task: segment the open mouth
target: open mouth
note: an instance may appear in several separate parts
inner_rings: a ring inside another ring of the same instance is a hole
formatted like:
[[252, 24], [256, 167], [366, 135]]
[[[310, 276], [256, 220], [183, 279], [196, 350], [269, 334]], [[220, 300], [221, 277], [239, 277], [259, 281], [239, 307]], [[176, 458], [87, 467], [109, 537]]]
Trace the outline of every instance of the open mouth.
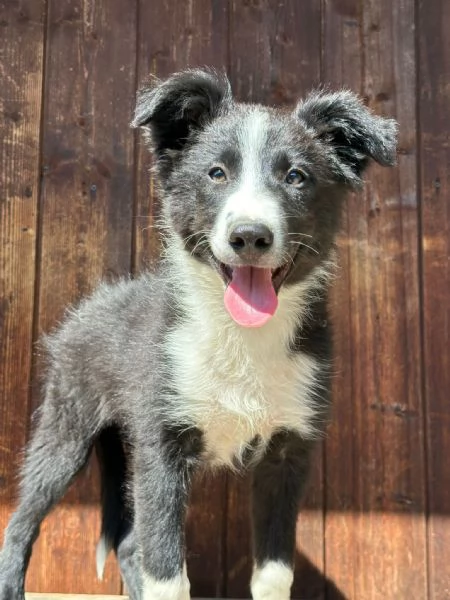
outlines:
[[260, 327], [273, 317], [278, 307], [278, 299], [277, 295], [291, 268], [293, 260], [275, 269], [250, 266], [231, 266], [214, 259], [215, 265], [226, 285], [224, 296], [224, 301], [226, 309], [235, 322], [244, 327]]
[[[289, 272], [293, 263], [292, 260], [279, 267], [271, 270], [272, 283], [276, 293], [278, 292]], [[214, 259], [215, 266], [227, 286], [232, 281], [234, 269], [245, 268], [251, 268], [256, 269], [259, 267], [233, 267]]]

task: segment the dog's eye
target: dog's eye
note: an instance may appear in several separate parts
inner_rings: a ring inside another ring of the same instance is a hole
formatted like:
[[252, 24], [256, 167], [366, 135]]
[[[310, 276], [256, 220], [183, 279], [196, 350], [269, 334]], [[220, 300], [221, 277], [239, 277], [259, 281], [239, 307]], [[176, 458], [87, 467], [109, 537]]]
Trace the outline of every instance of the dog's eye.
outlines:
[[225, 172], [219, 167], [214, 167], [208, 172], [209, 176], [213, 181], [217, 183], [221, 183], [226, 182], [227, 178]]
[[286, 183], [291, 185], [298, 186], [303, 183], [305, 179], [305, 175], [298, 169], [292, 168], [287, 174], [285, 180]]

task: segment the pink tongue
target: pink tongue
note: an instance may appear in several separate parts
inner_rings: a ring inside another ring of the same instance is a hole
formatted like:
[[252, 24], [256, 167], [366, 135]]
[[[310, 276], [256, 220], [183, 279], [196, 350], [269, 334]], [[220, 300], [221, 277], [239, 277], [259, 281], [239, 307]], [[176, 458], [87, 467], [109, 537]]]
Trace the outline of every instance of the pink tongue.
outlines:
[[251, 267], [238, 267], [233, 269], [232, 279], [225, 292], [224, 298], [225, 306], [232, 318], [240, 325], [246, 327], [259, 327], [265, 324], [274, 314], [277, 308], [278, 300], [272, 282], [272, 274], [271, 269], [267, 269]]

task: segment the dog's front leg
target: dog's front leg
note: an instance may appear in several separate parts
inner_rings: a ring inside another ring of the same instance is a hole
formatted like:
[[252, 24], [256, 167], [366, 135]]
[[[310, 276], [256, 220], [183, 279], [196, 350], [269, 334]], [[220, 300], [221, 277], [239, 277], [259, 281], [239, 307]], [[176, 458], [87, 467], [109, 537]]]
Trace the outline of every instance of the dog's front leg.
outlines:
[[299, 504], [308, 474], [310, 458], [311, 443], [301, 439], [297, 434], [290, 432], [281, 432], [274, 435], [270, 443], [269, 448], [262, 460], [255, 468], [253, 476], [253, 498], [254, 557], [255, 561], [251, 585], [252, 596], [254, 600], [288, 600], [293, 579], [293, 560], [295, 548], [295, 530]]
[[142, 442], [135, 450], [134, 487], [136, 535], [142, 561], [142, 600], [190, 600], [189, 585], [185, 564], [184, 521], [191, 474], [197, 461], [199, 440], [196, 431], [169, 430], [165, 428], [151, 440]]

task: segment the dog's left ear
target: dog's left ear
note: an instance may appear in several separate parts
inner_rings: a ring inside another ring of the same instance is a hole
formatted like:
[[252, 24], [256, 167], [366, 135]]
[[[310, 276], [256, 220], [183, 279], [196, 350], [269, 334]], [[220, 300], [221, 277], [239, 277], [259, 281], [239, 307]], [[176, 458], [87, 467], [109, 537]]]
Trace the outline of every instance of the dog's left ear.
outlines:
[[144, 87], [138, 92], [135, 116], [131, 124], [134, 127], [142, 127], [147, 130], [147, 136], [151, 147], [158, 158], [171, 151], [181, 150], [188, 141], [192, 133], [201, 129], [204, 125], [229, 108], [232, 102], [232, 97], [230, 84], [226, 76], [211, 69], [189, 69], [175, 74], [163, 81], [155, 79], [148, 85]]
[[382, 165], [389, 166], [395, 165], [397, 138], [397, 124], [394, 120], [376, 116], [368, 109], [356, 95], [349, 91], [345, 90], [333, 93], [314, 92], [296, 107], [296, 116], [302, 120], [309, 128], [313, 129], [317, 137], [333, 149], [332, 162], [337, 175], [351, 185], [356, 186], [361, 183], [361, 176], [371, 158]]

